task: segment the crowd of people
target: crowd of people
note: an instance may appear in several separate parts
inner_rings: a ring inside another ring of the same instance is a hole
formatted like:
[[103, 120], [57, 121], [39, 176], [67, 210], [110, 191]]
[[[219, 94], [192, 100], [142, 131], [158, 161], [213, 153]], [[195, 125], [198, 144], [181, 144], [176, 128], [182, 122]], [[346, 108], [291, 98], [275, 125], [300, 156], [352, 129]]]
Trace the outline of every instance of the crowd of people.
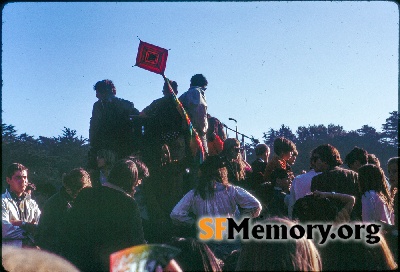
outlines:
[[[145, 263], [149, 271], [267, 271], [392, 270], [397, 269], [398, 253], [398, 177], [399, 157], [392, 157], [385, 166], [389, 175], [385, 175], [378, 158], [357, 146], [342, 160], [338, 150], [330, 144], [319, 145], [310, 153], [310, 169], [296, 176], [292, 170], [299, 152], [294, 142], [282, 137], [276, 138], [272, 147], [259, 143], [255, 148], [256, 160], [250, 164], [243, 158], [241, 142], [234, 138], [227, 138], [221, 122], [208, 113], [205, 93], [208, 82], [202, 73], [191, 77], [189, 90], [178, 97], [178, 83], [165, 78], [163, 97], [154, 101], [140, 112], [132, 102], [116, 97], [116, 88], [111, 80], [98, 81], [94, 86], [98, 100], [93, 106], [89, 132], [91, 150], [88, 155], [88, 164], [64, 174], [61, 188], [40, 206], [36, 200], [34, 188], [28, 181], [28, 167], [14, 162], [6, 171], [7, 190], [2, 195], [2, 224], [3, 268], [7, 271], [26, 271], [39, 264], [35, 271], [118, 271], [124, 269], [110, 262], [110, 255], [141, 245], [160, 245], [177, 249], [177, 253], [166, 255], [152, 254]], [[218, 218], [249, 218], [253, 222], [284, 225], [290, 228], [299, 223], [319, 222], [336, 225], [355, 223], [366, 224], [371, 223], [380, 224], [379, 241], [374, 245], [355, 240], [347, 241], [335, 240], [323, 245], [304, 236], [298, 239], [281, 239], [277, 241], [244, 241], [237, 237], [233, 240], [200, 240], [198, 220], [205, 217]], [[192, 152], [196, 143], [205, 154], [203, 158]], [[191, 141], [192, 129], [199, 137], [199, 141]], [[185, 113], [190, 117], [190, 124], [185, 118]]]

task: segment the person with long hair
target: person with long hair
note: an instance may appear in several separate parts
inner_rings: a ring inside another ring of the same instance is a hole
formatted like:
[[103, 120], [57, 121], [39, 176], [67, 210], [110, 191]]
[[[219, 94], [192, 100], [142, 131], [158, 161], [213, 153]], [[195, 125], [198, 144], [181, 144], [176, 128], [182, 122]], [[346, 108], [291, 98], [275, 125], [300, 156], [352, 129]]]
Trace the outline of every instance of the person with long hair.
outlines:
[[223, 148], [221, 155], [225, 163], [228, 173], [228, 178], [229, 182], [235, 185], [243, 186], [243, 183], [246, 177], [246, 167], [251, 169], [251, 167], [243, 158], [240, 152], [240, 141], [234, 138], [228, 138], [224, 141]]
[[358, 172], [359, 176], [359, 181], [360, 191], [362, 195], [362, 221], [367, 222], [382, 221], [388, 224], [393, 224], [393, 205], [391, 199], [389, 189], [385, 177], [383, 170], [381, 168], [371, 164], [367, 164], [359, 168]]
[[[203, 217], [223, 217], [236, 218], [240, 216], [244, 216], [254, 218], [259, 216], [262, 209], [260, 202], [252, 195], [242, 188], [237, 186], [232, 185], [228, 182], [227, 175], [227, 170], [222, 160], [217, 156], [210, 156], [200, 165], [199, 180], [196, 188], [188, 192], [176, 205], [171, 212], [170, 217], [175, 224], [188, 227], [193, 229], [194, 223], [199, 219]], [[207, 243], [218, 258], [223, 258], [240, 245], [228, 242], [211, 242]]]
[[394, 209], [394, 223], [397, 227], [398, 225], [398, 181], [399, 175], [398, 171], [399, 165], [399, 157], [393, 157], [388, 160], [387, 167], [389, 175], [390, 193]]
[[123, 159], [115, 162], [105, 185], [93, 188], [85, 188], [80, 191], [73, 204], [68, 214], [66, 222], [66, 231], [63, 237], [63, 255], [79, 269], [83, 271], [109, 271], [110, 263], [109, 255], [114, 252], [137, 245], [146, 243], [144, 236], [141, 217], [138, 205], [133, 197], [137, 185], [139, 181], [139, 174], [137, 166], [132, 160], [127, 159]]
[[[192, 225], [196, 219], [206, 216], [221, 216], [234, 217], [239, 207], [241, 210], [241, 215], [247, 214], [251, 217], [257, 217], [261, 211], [261, 204], [255, 197], [242, 188], [232, 185], [228, 182], [227, 175], [227, 170], [222, 160], [217, 156], [210, 156], [201, 164], [199, 180], [197, 187], [186, 194], [173, 209], [170, 215], [174, 222]], [[193, 213], [195, 218], [190, 216], [189, 213]]]
[[[396, 270], [398, 266], [394, 255], [389, 246], [388, 242], [381, 230], [375, 234], [377, 242], [374, 244], [368, 244], [366, 241], [351, 239], [344, 241], [339, 239], [331, 240], [328, 244], [324, 245], [316, 244], [322, 260], [323, 271], [383, 271]], [[355, 221], [353, 225], [363, 225], [362, 222]]]
[[[236, 271], [322, 271], [322, 263], [319, 253], [312, 240], [303, 237], [300, 239], [289, 239], [270, 242], [264, 241], [249, 241], [243, 243], [241, 251], [236, 268]], [[289, 228], [295, 225], [293, 222], [282, 218], [275, 217], [265, 222], [269, 224], [285, 225]]]
[[171, 241], [168, 244], [175, 247], [180, 249], [181, 251], [178, 255], [174, 257], [175, 261], [179, 264], [183, 271], [222, 271], [221, 265], [223, 264], [222, 261], [215, 257], [215, 256], [211, 249], [203, 242], [196, 239], [192, 238], [173, 237]]

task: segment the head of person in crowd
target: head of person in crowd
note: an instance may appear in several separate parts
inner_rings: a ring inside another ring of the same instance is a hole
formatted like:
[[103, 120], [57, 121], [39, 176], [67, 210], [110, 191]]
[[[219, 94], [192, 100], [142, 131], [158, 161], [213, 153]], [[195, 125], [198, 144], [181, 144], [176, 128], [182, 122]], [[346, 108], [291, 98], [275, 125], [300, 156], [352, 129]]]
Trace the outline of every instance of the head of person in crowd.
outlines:
[[292, 155], [287, 161], [287, 162], [290, 166], [294, 165], [295, 162], [297, 158], [298, 154], [298, 153], [297, 149], [294, 149]]
[[268, 145], [264, 144], [258, 144], [255, 148], [255, 156], [256, 154], [257, 158], [261, 158], [265, 163], [267, 163], [269, 158], [270, 153], [270, 149]]
[[190, 87], [196, 87], [194, 86], [205, 88], [208, 84], [208, 82], [205, 76], [201, 74], [196, 74], [191, 78], [190, 83]]
[[[270, 242], [260, 241], [247, 241], [243, 243], [237, 266], [235, 271], [321, 271], [322, 267], [320, 255], [317, 249], [311, 239], [306, 239], [306, 235], [299, 239], [289, 239]], [[279, 218], [274, 217], [266, 222], [268, 224], [287, 225], [288, 230], [295, 225], [293, 222], [287, 219]]]
[[[375, 244], [371, 244], [367, 243], [366, 238], [360, 238], [363, 240], [349, 239], [344, 241], [339, 239], [331, 240], [326, 244], [319, 246], [317, 243], [322, 260], [323, 269], [327, 271], [385, 271], [394, 270], [398, 267], [393, 254], [384, 235], [380, 231], [376, 231], [372, 236], [374, 237]], [[354, 225], [362, 226], [366, 225], [362, 222], [353, 222]]]
[[368, 157], [368, 162], [366, 163], [371, 164], [373, 164], [379, 167], [381, 167], [380, 161], [376, 155], [374, 154], [370, 154], [369, 152]]
[[97, 165], [99, 169], [111, 169], [116, 159], [115, 152], [106, 149], [102, 149], [97, 152]]
[[343, 164], [343, 162], [341, 159], [339, 151], [333, 146], [329, 144], [325, 144], [319, 146], [312, 151], [311, 159], [314, 161], [314, 168], [316, 172], [325, 172]]
[[399, 175], [398, 171], [399, 165], [399, 159], [400, 157], [393, 157], [389, 159], [387, 165], [389, 176], [389, 181], [391, 188], [398, 188], [398, 181]]
[[150, 174], [149, 170], [146, 164], [139, 158], [135, 156], [130, 156], [126, 159], [132, 160], [136, 165], [138, 172], [138, 186], [143, 180], [143, 179], [147, 178], [151, 175]]
[[55, 254], [34, 248], [20, 248], [12, 246], [2, 246], [2, 264], [4, 271], [8, 271], [29, 272], [33, 271], [38, 272], [56, 271], [60, 271], [79, 272], [79, 270], [71, 263], [67, 260]]
[[197, 239], [189, 237], [187, 238], [183, 238], [173, 237], [171, 241], [168, 244], [175, 247], [180, 249], [181, 251], [178, 255], [174, 257], [175, 260], [183, 271], [221, 271], [222, 269], [220, 260], [216, 258], [214, 254], [208, 246], [207, 244]]
[[375, 165], [367, 164], [360, 167], [358, 171], [358, 180], [361, 194], [365, 194], [367, 192], [372, 190], [376, 192], [385, 204], [393, 211], [392, 206], [391, 200], [390, 193], [383, 170]]
[[281, 188], [284, 191], [288, 191], [290, 187], [291, 182], [289, 174], [287, 171], [281, 168], [277, 168], [271, 173], [270, 178], [272, 186]]
[[[169, 82], [176, 96], [178, 93], [178, 85], [176, 81], [169, 80]], [[163, 91], [163, 95], [166, 96], [170, 94], [171, 94], [167, 82], [164, 82]]]
[[227, 186], [228, 184], [228, 175], [225, 163], [219, 156], [209, 156], [200, 166], [199, 177], [199, 181], [195, 189], [195, 194], [199, 194], [202, 199], [208, 199], [215, 195], [214, 194], [215, 183], [218, 182], [223, 184]]
[[293, 219], [294, 219], [302, 223], [313, 222], [333, 222], [338, 214], [339, 210], [335, 202], [330, 199], [325, 197], [323, 198], [316, 196], [318, 195], [310, 194], [301, 198], [296, 201], [293, 207]]
[[62, 184], [69, 196], [73, 199], [77, 198], [76, 197], [83, 188], [92, 187], [90, 176], [87, 171], [82, 168], [75, 168], [70, 171], [64, 175], [62, 180]]
[[108, 177], [108, 182], [119, 187], [120, 188], [133, 197], [135, 191], [135, 187], [137, 186], [139, 181], [138, 170], [136, 164], [132, 160], [128, 159], [117, 160], [110, 172], [109, 179]]
[[19, 163], [11, 163], [13, 164], [9, 165], [6, 171], [6, 181], [9, 187], [10, 191], [19, 197], [23, 195], [25, 192], [28, 185], [28, 168], [23, 165]]
[[168, 145], [167, 144], [163, 144], [161, 147], [160, 152], [160, 162], [162, 166], [164, 166], [170, 164], [172, 162], [171, 153]]
[[96, 92], [96, 97], [100, 100], [107, 100], [111, 97], [115, 96], [116, 94], [116, 89], [114, 84], [111, 80], [107, 79], [104, 80], [100, 81], [98, 81], [93, 87], [93, 88]]
[[230, 173], [236, 177], [233, 177], [237, 180], [244, 180], [246, 175], [246, 164], [242, 157], [240, 143], [240, 141], [235, 138], [227, 138], [224, 142], [223, 147], [223, 151], [222, 149], [221, 155], [224, 156], [229, 163], [235, 165], [234, 168], [233, 172]]
[[279, 137], [274, 140], [274, 147], [273, 145], [274, 152], [277, 156], [286, 161], [289, 160], [293, 153], [294, 149], [295, 150], [294, 146], [295, 147], [294, 143], [290, 140], [286, 138], [282, 137]]
[[221, 155], [225, 156], [228, 160], [238, 160], [240, 157], [240, 141], [234, 138], [227, 138], [224, 142], [223, 146], [223, 150]]
[[358, 169], [363, 165], [367, 164], [368, 162], [368, 155], [367, 151], [361, 148], [356, 146], [347, 154], [345, 158], [345, 162], [350, 169], [356, 172], [358, 172]]

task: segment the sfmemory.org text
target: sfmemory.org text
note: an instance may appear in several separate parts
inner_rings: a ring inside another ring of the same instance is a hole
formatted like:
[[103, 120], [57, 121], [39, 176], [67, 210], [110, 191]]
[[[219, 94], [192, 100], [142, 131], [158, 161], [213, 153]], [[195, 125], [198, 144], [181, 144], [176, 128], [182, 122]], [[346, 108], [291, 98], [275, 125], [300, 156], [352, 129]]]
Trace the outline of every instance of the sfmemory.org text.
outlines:
[[379, 242], [380, 238], [377, 234], [379, 233], [381, 226], [373, 223], [369, 224], [344, 224], [340, 225], [324, 224], [296, 224], [292, 226], [287, 226], [283, 224], [273, 224], [256, 222], [252, 224], [250, 218], [244, 218], [237, 222], [234, 218], [208, 217], [203, 217], [198, 222], [198, 226], [200, 230], [199, 237], [202, 240], [234, 240], [238, 236], [243, 240], [270, 240], [270, 241], [286, 239], [300, 239], [304, 237], [308, 239], [319, 239], [319, 244], [323, 244], [330, 239], [331, 240], [340, 239], [344, 240], [353, 239], [358, 240], [363, 239], [369, 244], [374, 244]]

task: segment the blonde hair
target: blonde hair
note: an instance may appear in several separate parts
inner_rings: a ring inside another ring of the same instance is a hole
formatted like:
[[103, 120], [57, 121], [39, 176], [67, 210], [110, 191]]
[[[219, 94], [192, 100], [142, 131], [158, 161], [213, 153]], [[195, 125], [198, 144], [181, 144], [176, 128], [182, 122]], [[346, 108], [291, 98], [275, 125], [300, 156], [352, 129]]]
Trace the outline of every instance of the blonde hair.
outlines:
[[57, 255], [48, 252], [33, 248], [20, 248], [12, 246], [2, 246], [2, 264], [5, 271], [32, 272], [62, 271], [79, 272], [79, 271], [75, 266], [65, 259]]
[[[291, 239], [268, 242], [266, 241], [256, 241], [244, 242], [241, 251], [236, 269], [236, 271], [322, 271], [322, 264], [320, 255], [312, 240], [306, 239], [306, 236], [299, 239]], [[285, 225], [289, 228], [295, 225], [291, 220], [275, 217], [263, 223]]]

